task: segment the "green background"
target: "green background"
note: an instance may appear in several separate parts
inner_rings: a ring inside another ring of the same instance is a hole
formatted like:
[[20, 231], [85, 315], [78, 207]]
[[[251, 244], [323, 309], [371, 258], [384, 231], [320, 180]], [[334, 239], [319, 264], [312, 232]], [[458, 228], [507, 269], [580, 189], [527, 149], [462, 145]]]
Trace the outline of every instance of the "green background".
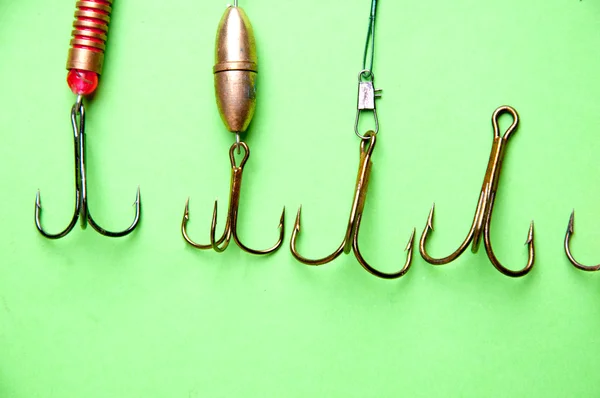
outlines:
[[65, 65], [75, 1], [0, 0], [0, 397], [196, 397], [323, 396], [350, 397], [410, 396], [585, 397], [600, 396], [600, 276], [575, 270], [565, 258], [562, 243], [571, 208], [578, 210], [573, 250], [581, 262], [600, 261], [599, 140], [600, 5], [594, 0], [416, 1], [380, 1], [374, 73], [385, 95], [378, 103], [381, 127], [360, 241], [365, 256], [379, 269], [393, 272], [404, 260], [403, 248], [414, 226], [419, 238], [432, 202], [437, 201], [436, 228], [430, 246], [433, 255], [446, 255], [458, 246], [470, 226], [492, 141], [490, 117], [496, 107], [507, 103], [519, 110], [522, 124], [508, 144], [491, 237], [500, 260], [514, 270], [526, 264], [524, 241], [530, 220], [535, 219], [537, 258], [533, 272], [521, 279], [506, 278], [494, 269], [484, 253], [466, 253], [450, 265], [436, 269], [416, 255], [410, 273], [396, 281], [378, 280], [362, 270], [351, 255], [316, 269], [294, 261], [288, 247], [296, 208], [303, 204], [302, 252], [313, 258], [333, 251], [344, 235], [356, 174], [359, 140], [353, 133], [357, 86], [370, 2], [240, 0], [255, 28], [260, 67], [257, 111], [246, 140], [253, 152], [245, 170], [238, 231], [249, 246], [261, 248], [275, 242], [280, 208], [287, 205], [286, 239], [281, 250], [268, 257], [250, 256], [233, 245], [223, 254], [195, 250], [183, 242], [179, 229], [185, 199], [191, 195], [190, 234], [199, 241], [207, 242], [214, 198], [220, 198], [220, 231], [229, 187], [228, 149], [233, 139], [223, 126], [215, 106], [212, 75], [214, 35], [226, 3], [215, 1], [116, 1], [104, 73], [95, 99], [87, 104], [87, 135], [90, 208], [99, 224], [117, 230], [131, 222], [136, 185], [141, 185], [143, 210], [141, 227], [127, 238], [111, 239], [78, 227], [64, 239], [50, 242], [37, 233], [33, 221], [35, 191], [42, 189], [45, 227], [56, 232], [69, 220], [73, 205], [73, 158], [69, 111], [74, 99], [65, 82]]

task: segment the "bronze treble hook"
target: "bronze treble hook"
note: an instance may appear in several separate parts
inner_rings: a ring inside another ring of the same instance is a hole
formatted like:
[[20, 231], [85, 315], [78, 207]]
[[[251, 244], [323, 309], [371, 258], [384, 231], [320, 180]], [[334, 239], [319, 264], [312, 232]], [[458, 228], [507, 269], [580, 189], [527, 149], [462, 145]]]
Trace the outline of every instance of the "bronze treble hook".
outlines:
[[217, 221], [217, 200], [215, 202], [211, 226], [210, 240], [210, 244], [198, 244], [191, 240], [186, 230], [186, 227], [189, 220], [189, 197], [186, 202], [184, 214], [181, 226], [181, 231], [184, 238], [189, 244], [199, 249], [213, 249], [218, 252], [222, 252], [227, 248], [232, 237], [236, 244], [243, 250], [249, 253], [259, 255], [268, 254], [278, 249], [283, 241], [284, 231], [285, 206], [280, 218], [279, 229], [279, 238], [275, 245], [268, 249], [262, 250], [258, 250], [252, 249], [242, 243], [237, 234], [237, 223], [241, 186], [244, 166], [250, 155], [249, 149], [246, 143], [240, 142], [239, 146], [244, 149], [244, 155], [239, 165], [237, 165], [234, 152], [238, 148], [238, 144], [234, 142], [229, 151], [232, 169], [228, 212], [224, 231], [222, 235], [219, 239], [215, 238], [215, 233]]
[[[427, 237], [433, 229], [433, 220], [435, 205], [432, 206], [426, 225], [421, 238], [419, 247], [422, 257], [428, 262], [434, 265], [441, 265], [449, 263], [459, 257], [472, 242], [472, 252], [476, 254], [483, 234], [484, 245], [487, 255], [496, 269], [505, 275], [512, 277], [519, 277], [528, 273], [533, 266], [535, 257], [534, 242], [534, 224], [531, 222], [526, 243], [529, 252], [527, 265], [522, 270], [514, 271], [503, 266], [496, 257], [491, 244], [490, 233], [490, 225], [505, 149], [509, 138], [516, 131], [519, 121], [519, 116], [515, 109], [509, 106], [501, 106], [494, 111], [492, 118], [492, 122], [494, 133], [494, 139], [487, 169], [483, 183], [472, 226], [465, 240], [455, 252], [444, 258], [434, 258], [427, 254], [425, 246]], [[509, 113], [513, 118], [513, 122], [504, 135], [500, 136], [499, 127], [499, 116], [504, 113]]]
[[365, 260], [360, 251], [358, 241], [359, 231], [367, 195], [368, 183], [372, 165], [371, 158], [376, 142], [376, 135], [374, 131], [370, 131], [365, 134], [365, 139], [361, 140], [360, 149], [360, 160], [354, 197], [347, 228], [344, 238], [340, 246], [330, 255], [320, 259], [309, 259], [303, 256], [297, 251], [296, 244], [300, 229], [301, 206], [298, 211], [290, 243], [290, 248], [293, 255], [297, 260], [305, 264], [313, 266], [323, 265], [332, 261], [343, 253], [348, 254], [352, 249], [356, 258], [363, 268], [370, 273], [375, 276], [386, 279], [394, 279], [403, 276], [410, 268], [412, 257], [414, 235], [415, 233], [414, 228], [405, 250], [407, 252], [405, 264], [400, 270], [394, 273], [385, 273], [374, 268]]

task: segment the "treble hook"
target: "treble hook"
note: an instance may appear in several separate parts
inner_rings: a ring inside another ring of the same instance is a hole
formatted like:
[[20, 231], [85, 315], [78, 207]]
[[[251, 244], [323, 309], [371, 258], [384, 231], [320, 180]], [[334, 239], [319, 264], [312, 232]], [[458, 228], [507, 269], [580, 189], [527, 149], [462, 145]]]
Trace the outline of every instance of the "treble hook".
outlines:
[[[279, 238], [275, 245], [268, 249], [264, 250], [258, 250], [252, 249], [242, 243], [237, 234], [237, 222], [243, 171], [244, 166], [250, 155], [249, 148], [245, 142], [239, 142], [232, 145], [229, 151], [230, 160], [232, 169], [228, 211], [225, 228], [222, 236], [218, 239], [215, 238], [215, 232], [217, 224], [217, 201], [215, 201], [210, 234], [210, 244], [199, 244], [192, 241], [187, 232], [186, 228], [189, 221], [189, 197], [186, 202], [184, 214], [181, 226], [181, 231], [184, 238], [189, 244], [198, 249], [213, 249], [218, 252], [222, 252], [227, 248], [232, 237], [236, 244], [243, 250], [252, 254], [262, 255], [271, 253], [278, 249], [282, 244], [284, 232], [285, 206], [280, 217], [279, 227]], [[244, 151], [244, 155], [239, 165], [236, 164], [235, 152], [240, 146]]]
[[[501, 106], [494, 111], [492, 118], [494, 134], [494, 139], [487, 169], [483, 183], [472, 226], [465, 240], [455, 252], [444, 258], [434, 258], [428, 255], [425, 248], [427, 236], [433, 229], [433, 220], [435, 205], [432, 206], [419, 246], [422, 257], [428, 262], [434, 265], [441, 265], [449, 263], [459, 257], [472, 242], [472, 252], [476, 254], [483, 234], [485, 249], [490, 260], [496, 269], [505, 275], [512, 277], [519, 277], [528, 273], [533, 266], [535, 257], [534, 244], [534, 222], [531, 222], [526, 242], [528, 246], [528, 263], [523, 269], [516, 271], [511, 270], [503, 266], [496, 257], [493, 251], [490, 238], [490, 226], [495, 199], [506, 145], [511, 135], [516, 131], [519, 121], [519, 116], [515, 109], [509, 106]], [[499, 132], [499, 116], [504, 113], [509, 113], [513, 118], [513, 122], [502, 137]]]
[[386, 279], [394, 279], [403, 276], [409, 269], [411, 264], [414, 238], [415, 233], [414, 228], [405, 250], [407, 252], [405, 264], [400, 271], [393, 273], [385, 273], [375, 269], [365, 260], [360, 251], [358, 241], [359, 230], [367, 195], [368, 184], [372, 163], [371, 158], [376, 142], [376, 135], [374, 131], [370, 131], [365, 134], [365, 139], [361, 140], [360, 151], [360, 160], [354, 197], [347, 228], [344, 238], [340, 246], [331, 254], [323, 258], [314, 260], [306, 258], [299, 253], [296, 248], [296, 241], [300, 232], [300, 228], [301, 206], [298, 211], [290, 243], [290, 248], [293, 255], [297, 260], [305, 264], [313, 266], [323, 265], [332, 261], [343, 253], [348, 254], [352, 248], [356, 258], [363, 268], [370, 273], [375, 276]]
[[37, 191], [35, 205], [35, 221], [38, 231], [45, 237], [51, 239], [57, 239], [65, 236], [74, 228], [79, 218], [82, 229], [86, 228], [88, 222], [96, 231], [105, 236], [112, 237], [122, 237], [127, 235], [135, 229], [139, 222], [141, 209], [140, 194], [140, 190], [138, 186], [135, 203], [135, 215], [132, 224], [125, 230], [118, 232], [112, 232], [105, 229], [98, 225], [93, 219], [88, 207], [87, 198], [87, 183], [85, 167], [85, 110], [82, 97], [80, 94], [71, 110], [71, 122], [73, 130], [74, 138], [75, 172], [75, 209], [71, 221], [65, 229], [59, 233], [53, 234], [45, 232], [41, 224], [41, 216], [42, 208], [40, 191]]
[[592, 266], [587, 266], [580, 263], [575, 259], [571, 252], [570, 245], [571, 238], [574, 233], [574, 209], [570, 216], [567, 231], [565, 236], [564, 245], [565, 251], [567, 256], [569, 260], [575, 267], [584, 271], [596, 271], [600, 270], [600, 264]]

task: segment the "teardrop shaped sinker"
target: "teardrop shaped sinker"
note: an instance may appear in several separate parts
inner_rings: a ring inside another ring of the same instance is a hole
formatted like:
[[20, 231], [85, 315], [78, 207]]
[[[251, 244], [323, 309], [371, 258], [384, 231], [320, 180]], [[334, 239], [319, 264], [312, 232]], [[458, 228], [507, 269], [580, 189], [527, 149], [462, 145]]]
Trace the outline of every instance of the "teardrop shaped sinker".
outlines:
[[227, 128], [230, 132], [239, 133], [246, 131], [253, 117], [256, 105], [256, 94], [257, 60], [255, 40], [252, 27], [243, 9], [239, 7], [228, 7], [219, 24], [217, 33], [214, 72], [215, 92], [220, 115]]

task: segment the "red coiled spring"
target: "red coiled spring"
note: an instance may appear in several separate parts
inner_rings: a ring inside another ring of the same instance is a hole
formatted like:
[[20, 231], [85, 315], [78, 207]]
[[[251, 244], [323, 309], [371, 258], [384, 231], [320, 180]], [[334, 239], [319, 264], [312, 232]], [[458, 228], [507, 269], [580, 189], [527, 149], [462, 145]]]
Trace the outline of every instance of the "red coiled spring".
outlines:
[[73, 92], [78, 95], [87, 95], [94, 92], [98, 83], [98, 76], [102, 71], [109, 23], [113, 0], [88, 0], [76, 2], [75, 20], [73, 24], [72, 38], [67, 63], [68, 74], [67, 81]]

